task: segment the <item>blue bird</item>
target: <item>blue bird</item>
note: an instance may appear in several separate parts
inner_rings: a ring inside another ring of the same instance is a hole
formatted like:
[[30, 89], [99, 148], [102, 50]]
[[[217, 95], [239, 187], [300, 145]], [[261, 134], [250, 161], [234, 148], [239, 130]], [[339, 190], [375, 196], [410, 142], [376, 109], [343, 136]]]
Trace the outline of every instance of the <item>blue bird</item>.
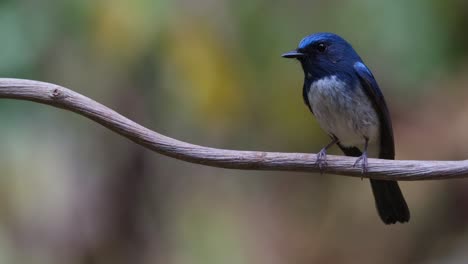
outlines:
[[[363, 173], [367, 172], [368, 145], [375, 145], [377, 151], [376, 156], [382, 159], [394, 159], [395, 153], [391, 119], [382, 93], [373, 75], [350, 44], [338, 35], [331, 33], [316, 33], [302, 39], [297, 49], [283, 54], [282, 57], [297, 59], [301, 64], [304, 72], [303, 99], [323, 130], [329, 135], [332, 141], [317, 154], [317, 164], [322, 170], [326, 163], [326, 157], [327, 149], [336, 144], [348, 156], [358, 157], [354, 165], [361, 165]], [[380, 217], [385, 224], [393, 224], [397, 222], [408, 222], [410, 218], [410, 213], [397, 181], [371, 180], [371, 185], [375, 200], [377, 210]]]

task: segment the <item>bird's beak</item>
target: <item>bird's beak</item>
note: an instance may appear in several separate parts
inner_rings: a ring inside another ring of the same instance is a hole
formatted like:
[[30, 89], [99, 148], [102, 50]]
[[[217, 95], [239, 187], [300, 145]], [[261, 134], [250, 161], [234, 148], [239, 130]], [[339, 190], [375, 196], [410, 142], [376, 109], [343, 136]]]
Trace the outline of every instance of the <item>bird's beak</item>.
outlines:
[[296, 51], [298, 50], [292, 50], [294, 51], [290, 51], [283, 54], [281, 56], [285, 58], [298, 58], [306, 56], [304, 55], [306, 54]]

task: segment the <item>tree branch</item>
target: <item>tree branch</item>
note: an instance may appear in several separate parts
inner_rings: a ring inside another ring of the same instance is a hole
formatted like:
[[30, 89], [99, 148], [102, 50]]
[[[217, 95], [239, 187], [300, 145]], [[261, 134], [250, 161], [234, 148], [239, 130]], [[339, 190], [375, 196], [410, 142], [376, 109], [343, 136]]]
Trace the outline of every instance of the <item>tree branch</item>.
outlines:
[[[0, 78], [0, 98], [6, 98], [33, 101], [72, 111], [95, 121], [117, 133], [146, 148], [167, 156], [193, 163], [222, 168], [250, 170], [265, 170], [319, 172], [319, 169], [315, 166], [316, 154], [226, 150], [207, 147], [191, 144], [167, 137], [144, 127], [91, 99], [61, 86], [48, 83], [29, 80]], [[458, 161], [414, 161], [369, 159], [369, 169], [367, 174], [362, 175], [359, 167], [352, 167], [356, 159], [351, 157], [329, 155], [325, 172], [340, 175], [379, 179], [408, 180], [422, 180], [460, 178], [468, 177], [468, 160]]]

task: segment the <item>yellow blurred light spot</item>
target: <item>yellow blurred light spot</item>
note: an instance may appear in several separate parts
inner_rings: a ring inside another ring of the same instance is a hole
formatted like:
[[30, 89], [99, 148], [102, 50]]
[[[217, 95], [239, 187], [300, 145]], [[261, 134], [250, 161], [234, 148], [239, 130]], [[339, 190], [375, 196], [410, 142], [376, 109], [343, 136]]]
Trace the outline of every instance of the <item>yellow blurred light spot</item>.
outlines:
[[130, 60], [139, 56], [151, 42], [155, 31], [158, 27], [158, 19], [153, 18], [153, 22], [150, 22], [152, 17], [150, 10], [146, 10], [148, 5], [145, 2], [139, 1], [134, 2], [130, 1], [111, 1], [101, 0], [96, 5], [94, 32], [94, 43], [99, 54], [100, 55], [109, 59]]
[[193, 24], [193, 20], [191, 24], [179, 25], [171, 29], [169, 39], [167, 58], [176, 68], [178, 75], [191, 85], [180, 91], [180, 96], [185, 96], [190, 98], [196, 108], [206, 117], [214, 119], [231, 118], [233, 113], [238, 113], [242, 95], [242, 90], [236, 76], [235, 67], [231, 66], [234, 62], [230, 57], [231, 53], [225, 49], [221, 37], [217, 37], [215, 32], [206, 28], [199, 24]]

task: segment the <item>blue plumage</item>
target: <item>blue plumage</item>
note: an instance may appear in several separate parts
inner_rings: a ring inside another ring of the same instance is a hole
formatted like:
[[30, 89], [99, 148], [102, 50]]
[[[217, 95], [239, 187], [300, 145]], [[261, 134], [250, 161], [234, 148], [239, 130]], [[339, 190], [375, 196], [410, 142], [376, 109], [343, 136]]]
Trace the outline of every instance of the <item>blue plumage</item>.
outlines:
[[[336, 143], [346, 155], [359, 157], [355, 165], [360, 164], [364, 174], [367, 170], [368, 144], [375, 144], [378, 148], [378, 157], [385, 159], [394, 159], [394, 145], [392, 128], [390, 116], [382, 93], [372, 73], [349, 43], [338, 35], [331, 33], [318, 33], [308, 36], [301, 40], [297, 49], [282, 55], [287, 58], [294, 58], [300, 61], [305, 74], [303, 90], [304, 101], [315, 116], [320, 125], [333, 141], [319, 152], [317, 158], [317, 165], [322, 169], [326, 164], [326, 150]], [[409, 221], [410, 216], [408, 208], [398, 185], [396, 181], [388, 181], [370, 180], [380, 218], [387, 224]]]

